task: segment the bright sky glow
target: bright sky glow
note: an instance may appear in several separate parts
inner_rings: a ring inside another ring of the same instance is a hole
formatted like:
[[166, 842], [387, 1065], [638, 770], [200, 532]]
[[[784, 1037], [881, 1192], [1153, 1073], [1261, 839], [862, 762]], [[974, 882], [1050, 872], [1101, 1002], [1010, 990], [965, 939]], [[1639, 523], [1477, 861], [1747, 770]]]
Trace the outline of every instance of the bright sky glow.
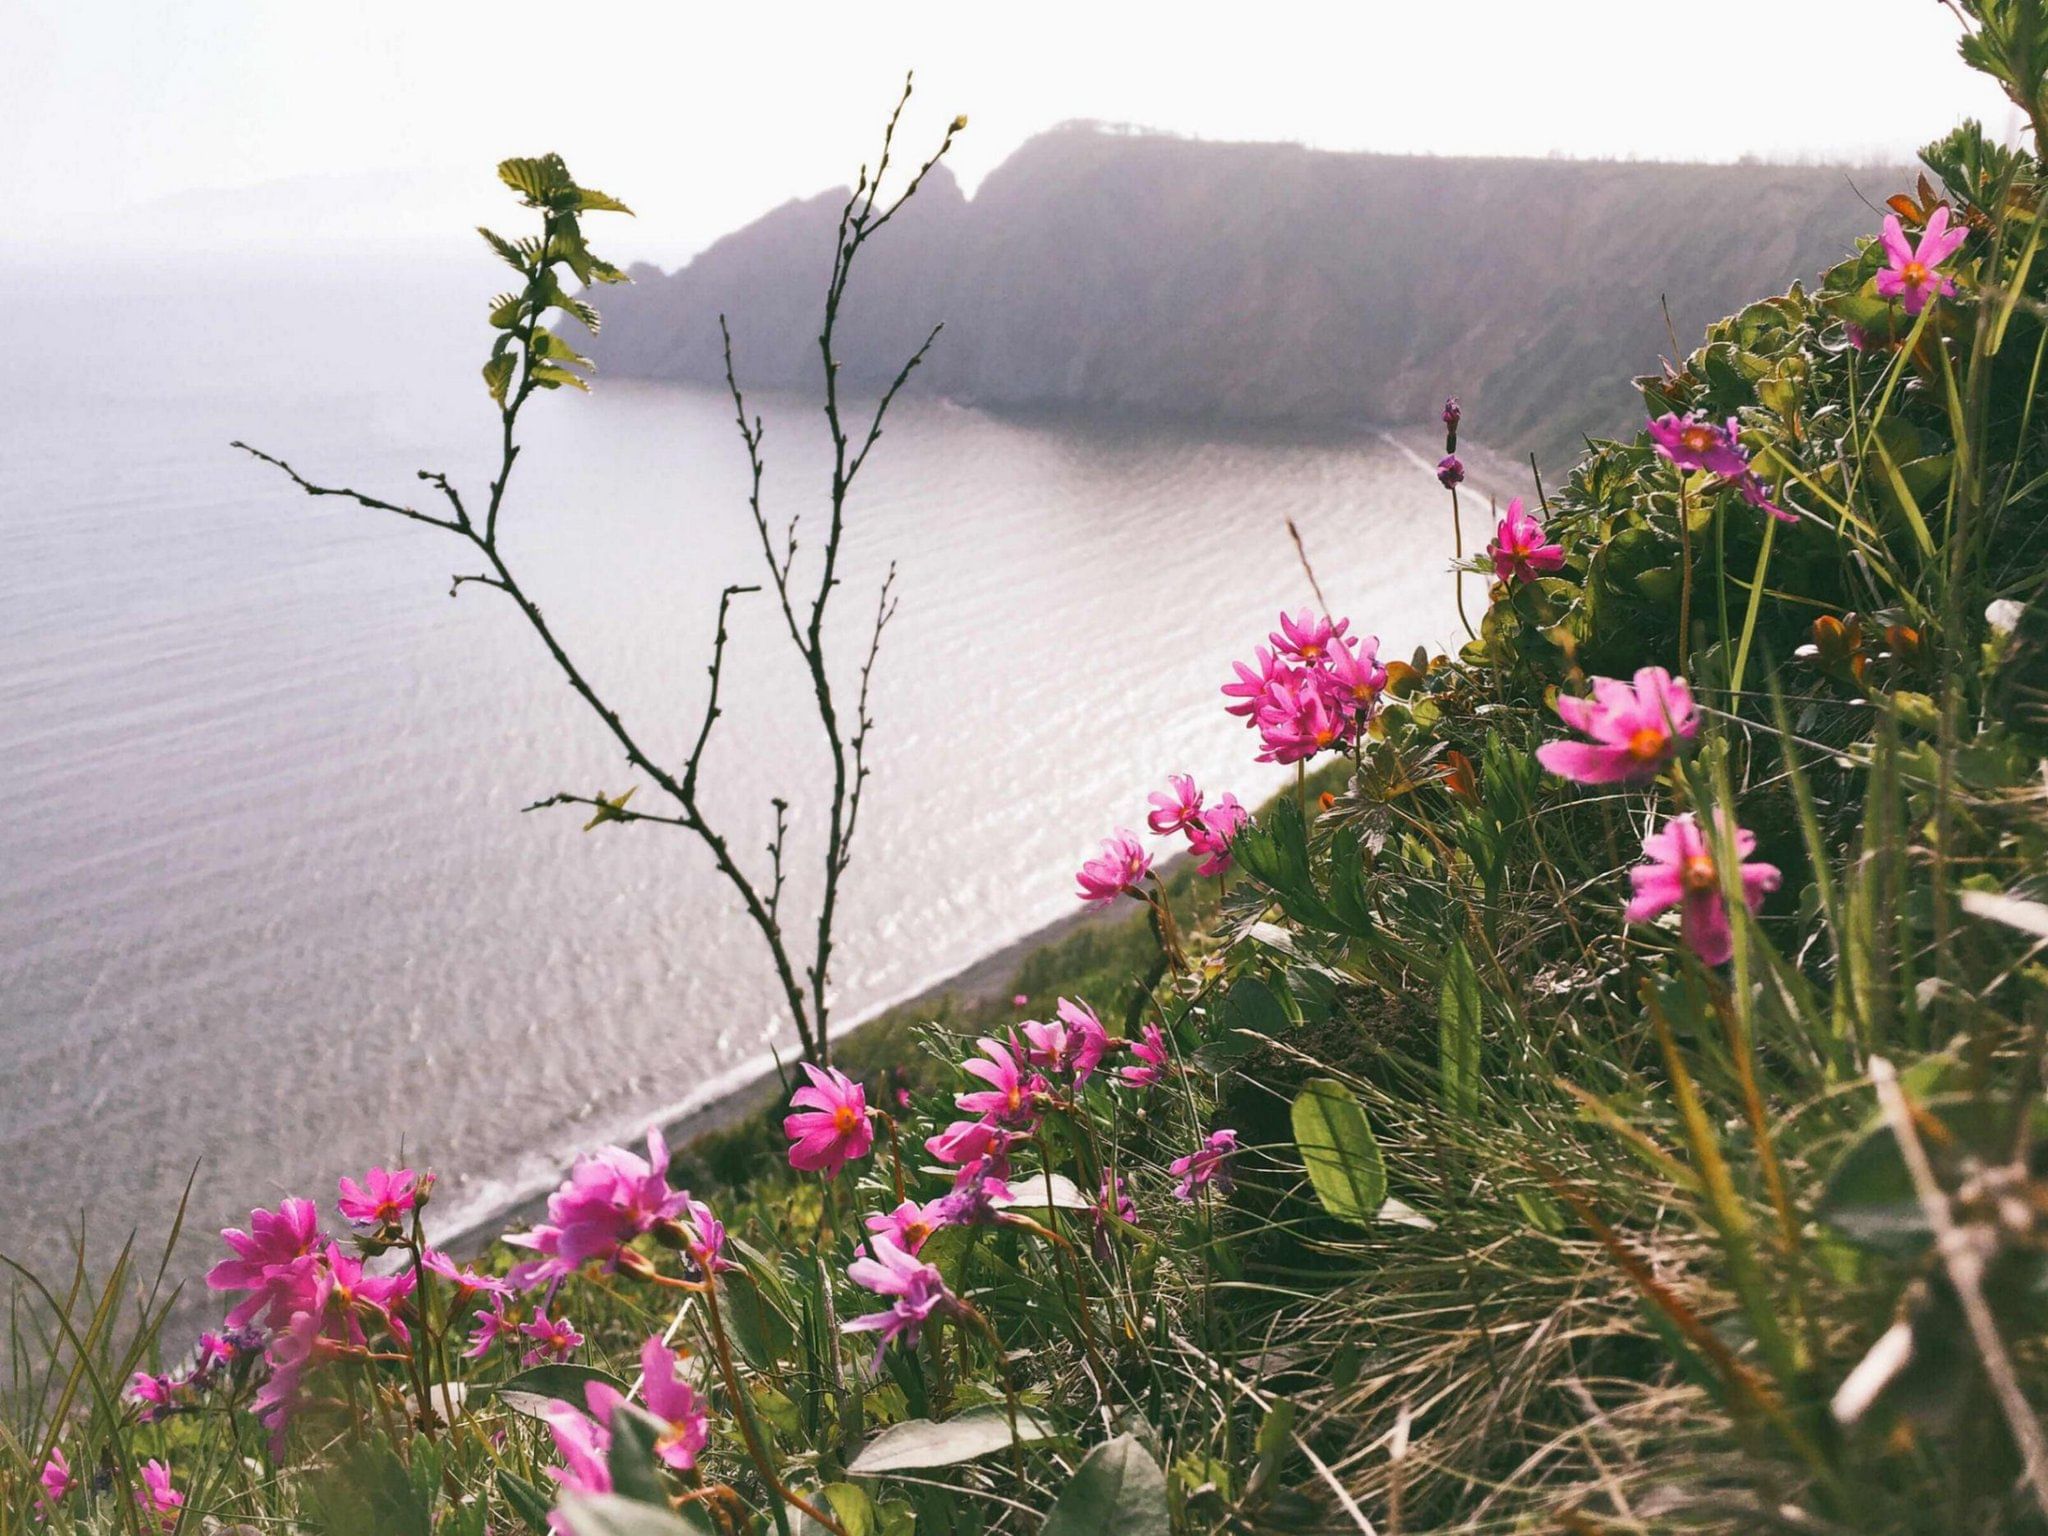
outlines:
[[579, 178], [628, 198], [641, 218], [608, 248], [673, 261], [786, 198], [844, 182], [867, 154], [904, 69], [919, 72], [907, 142], [924, 147], [955, 111], [972, 117], [954, 164], [969, 187], [1029, 135], [1070, 117], [1101, 118], [1218, 139], [1294, 140], [1325, 148], [1457, 154], [1872, 159], [1901, 156], [1968, 113], [2004, 133], [2012, 120], [1999, 95], [1955, 58], [1956, 20], [1935, 0], [1719, 0], [1713, 5], [1664, 5], [1645, 0], [1352, 0], [1351, 4], [963, 3], [631, 3], [585, 8], [511, 0], [320, 4], [225, 0], [0, 0], [0, 130], [16, 185], [0, 244], [137, 242], [160, 224], [164, 240], [242, 233], [214, 199], [161, 204], [180, 194], [305, 178], [344, 178], [255, 194], [251, 218], [296, 221], [307, 204], [346, 204], [351, 233], [377, 221], [405, 240], [465, 225], [496, 204], [488, 169], [501, 155], [560, 148]]

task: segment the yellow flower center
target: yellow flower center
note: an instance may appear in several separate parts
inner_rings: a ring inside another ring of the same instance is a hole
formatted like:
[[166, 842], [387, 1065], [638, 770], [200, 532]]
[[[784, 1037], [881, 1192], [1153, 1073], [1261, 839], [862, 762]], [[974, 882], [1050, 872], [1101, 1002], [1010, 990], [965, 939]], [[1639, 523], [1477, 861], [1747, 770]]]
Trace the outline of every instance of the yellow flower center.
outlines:
[[1684, 862], [1681, 874], [1682, 883], [1688, 891], [1696, 893], [1712, 891], [1717, 888], [1718, 882], [1714, 863], [1708, 855], [1701, 853], [1690, 856]]
[[833, 1123], [836, 1131], [841, 1135], [851, 1135], [858, 1131], [862, 1123], [862, 1117], [854, 1107], [848, 1104], [842, 1104], [833, 1111]]
[[1684, 429], [1680, 437], [1681, 443], [1686, 450], [1693, 453], [1703, 453], [1715, 444], [1715, 435], [1711, 429], [1703, 425], [1694, 424]]
[[1916, 259], [1907, 262], [1901, 270], [1900, 276], [1903, 283], [1911, 287], [1917, 287], [1926, 283], [1930, 275], [1928, 268], [1921, 262]]
[[1664, 731], [1654, 726], [1646, 726], [1633, 733], [1628, 744], [1628, 750], [1631, 756], [1641, 762], [1652, 762], [1664, 754], [1668, 738]]

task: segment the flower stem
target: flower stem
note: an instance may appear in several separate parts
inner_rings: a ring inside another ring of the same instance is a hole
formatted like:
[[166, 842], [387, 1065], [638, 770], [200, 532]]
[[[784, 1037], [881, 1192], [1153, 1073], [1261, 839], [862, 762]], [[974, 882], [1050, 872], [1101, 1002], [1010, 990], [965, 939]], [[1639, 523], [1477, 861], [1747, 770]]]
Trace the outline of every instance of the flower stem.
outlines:
[[1452, 485], [1450, 492], [1453, 515], [1454, 543], [1454, 591], [1457, 610], [1461, 623], [1469, 638], [1477, 638], [1464, 609], [1462, 596], [1463, 562], [1461, 515], [1459, 499], [1456, 488]]
[[761, 1445], [750, 1404], [744, 1394], [724, 1332], [714, 1283], [707, 1283], [702, 1287], [706, 1302], [706, 1321], [720, 1373], [733, 1407], [749, 1457], [777, 1502], [771, 1512], [782, 1536], [789, 1536], [785, 1506], [790, 1504], [837, 1536], [849, 1536], [841, 1524], [785, 1485]]

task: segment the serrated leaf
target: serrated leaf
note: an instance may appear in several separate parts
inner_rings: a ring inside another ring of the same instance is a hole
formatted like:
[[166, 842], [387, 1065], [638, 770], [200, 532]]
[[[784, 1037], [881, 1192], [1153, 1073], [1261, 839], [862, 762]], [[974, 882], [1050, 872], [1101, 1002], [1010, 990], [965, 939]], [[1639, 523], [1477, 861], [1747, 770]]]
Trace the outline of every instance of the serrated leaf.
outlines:
[[1319, 1200], [1331, 1215], [1362, 1227], [1373, 1225], [1387, 1196], [1384, 1160], [1361, 1107], [1344, 1086], [1328, 1078], [1311, 1079], [1293, 1102], [1290, 1116], [1296, 1144]]
[[554, 389], [566, 384], [588, 394], [591, 385], [584, 378], [566, 368], [550, 364], [536, 364], [530, 371], [528, 377], [536, 387]]
[[[851, 1476], [874, 1476], [896, 1471], [952, 1465], [1008, 1448], [1012, 1439], [1007, 1408], [979, 1406], [947, 1420], [912, 1419], [888, 1427], [870, 1439], [846, 1469]], [[1017, 1439], [1022, 1444], [1052, 1438], [1051, 1426], [1029, 1410], [1020, 1410], [1017, 1417]]]
[[482, 374], [492, 399], [503, 409], [506, 404], [506, 399], [517, 360], [511, 351], [495, 352], [482, 368]]
[[1134, 1436], [1126, 1433], [1093, 1449], [1070, 1477], [1041, 1529], [1042, 1536], [1170, 1536], [1171, 1522], [1165, 1477], [1158, 1465]]

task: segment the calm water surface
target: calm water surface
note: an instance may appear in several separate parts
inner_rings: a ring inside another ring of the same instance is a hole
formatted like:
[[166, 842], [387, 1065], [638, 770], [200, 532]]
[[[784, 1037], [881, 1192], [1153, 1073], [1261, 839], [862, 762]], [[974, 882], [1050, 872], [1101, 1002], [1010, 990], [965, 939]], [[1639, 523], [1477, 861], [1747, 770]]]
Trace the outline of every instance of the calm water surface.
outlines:
[[[0, 424], [0, 1165], [8, 1168], [7, 1250], [48, 1265], [82, 1209], [97, 1242], [162, 1226], [196, 1164], [191, 1270], [221, 1219], [394, 1155], [439, 1168], [450, 1205], [473, 1214], [550, 1175], [578, 1147], [637, 1127], [787, 1038], [756, 939], [693, 840], [649, 826], [580, 831], [581, 813], [519, 814], [551, 791], [619, 791], [636, 781], [502, 597], [447, 583], [472, 565], [449, 536], [332, 500], [311, 501], [226, 445], [243, 436], [320, 477], [407, 500], [421, 466], [449, 470], [482, 499], [496, 421], [476, 379], [490, 267], [274, 276], [232, 271], [22, 273]], [[1425, 465], [1380, 439], [1317, 447], [1084, 423], [1022, 424], [923, 400], [900, 406], [856, 502], [834, 635], [844, 657], [862, 640], [882, 571], [896, 559], [903, 603], [876, 680], [874, 770], [834, 976], [841, 1020], [888, 1003], [1071, 908], [1071, 868], [1112, 827], [1143, 827], [1144, 793], [1172, 769], [1248, 799], [1275, 786], [1213, 690], [1285, 604], [1309, 600], [1282, 518], [1297, 519], [1331, 601], [1401, 650], [1451, 635], [1445, 507]], [[721, 395], [610, 379], [592, 396], [539, 401], [504, 524], [512, 561], [591, 676], [652, 745], [679, 760], [695, 728], [718, 589], [756, 576], [740, 449]], [[740, 602], [707, 799], [741, 851], [766, 843], [772, 794], [792, 799], [796, 844], [816, 835], [816, 727], [770, 606]], [[816, 414], [803, 400], [767, 397], [770, 508], [817, 522], [826, 461]]]

